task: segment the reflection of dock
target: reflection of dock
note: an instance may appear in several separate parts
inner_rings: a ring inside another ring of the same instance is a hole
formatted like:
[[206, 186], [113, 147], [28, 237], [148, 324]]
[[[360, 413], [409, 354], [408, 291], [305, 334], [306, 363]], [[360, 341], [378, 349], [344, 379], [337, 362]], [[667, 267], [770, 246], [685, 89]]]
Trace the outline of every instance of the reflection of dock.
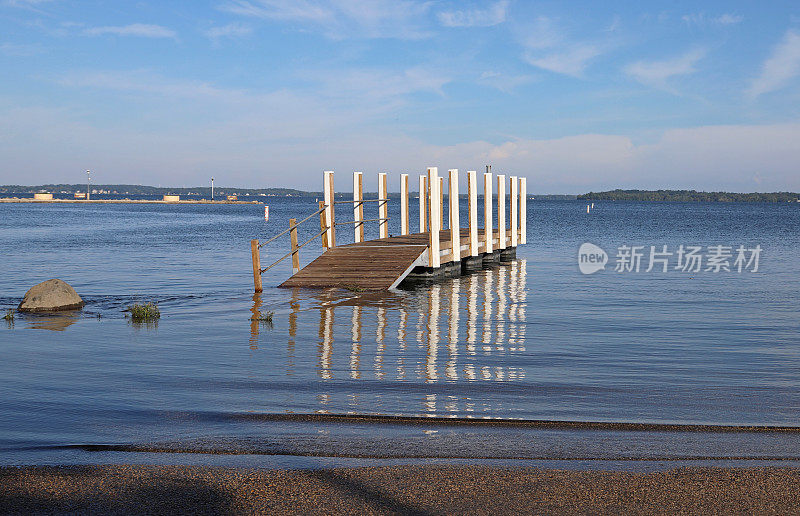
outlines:
[[[401, 220], [399, 237], [388, 234], [388, 191], [386, 174], [380, 174], [378, 198], [364, 200], [361, 173], [354, 173], [354, 191], [352, 205], [355, 220], [336, 222], [335, 204], [351, 204], [351, 201], [334, 201], [333, 172], [326, 172], [324, 179], [324, 201], [319, 203], [319, 210], [297, 223], [295, 219], [291, 219], [289, 229], [262, 244], [255, 240], [251, 242], [255, 291], [262, 291], [261, 274], [291, 255], [293, 276], [279, 286], [284, 287], [342, 287], [354, 290], [383, 290], [396, 288], [404, 281], [437, 280], [480, 269], [485, 265], [515, 258], [517, 245], [526, 243], [526, 180], [511, 176], [507, 211], [506, 206], [506, 175], [497, 175], [496, 212], [492, 173], [487, 171], [483, 178], [483, 228], [478, 227], [478, 182], [475, 170], [468, 172], [468, 219], [466, 229], [460, 225], [458, 170], [450, 170], [448, 182], [448, 219], [444, 217], [444, 178], [439, 178], [437, 168], [431, 167], [426, 175], [420, 176], [419, 217], [419, 232], [410, 234], [408, 174], [401, 175]], [[291, 237], [291, 251], [267, 267], [261, 269], [260, 248], [286, 233]], [[298, 250], [318, 237], [322, 238], [324, 253], [301, 270]], [[320, 232], [298, 245], [298, 225], [320, 215]], [[350, 225], [354, 227], [354, 243], [337, 246], [337, 226]], [[379, 239], [365, 241], [364, 223], [378, 221]], [[377, 202], [378, 218], [364, 219], [364, 203]]]

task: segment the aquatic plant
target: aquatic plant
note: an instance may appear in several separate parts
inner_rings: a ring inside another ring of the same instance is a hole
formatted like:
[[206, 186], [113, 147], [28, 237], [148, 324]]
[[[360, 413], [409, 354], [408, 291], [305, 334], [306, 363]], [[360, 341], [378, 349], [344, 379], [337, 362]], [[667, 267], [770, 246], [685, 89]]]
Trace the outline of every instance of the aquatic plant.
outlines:
[[274, 312], [270, 311], [262, 313], [257, 316], [254, 315], [250, 320], [253, 321], [263, 322], [265, 323], [272, 324]]
[[4, 320], [8, 322], [13, 322], [15, 318], [15, 310], [13, 309], [8, 309], [3, 317]]
[[150, 302], [139, 304], [139, 303], [128, 306], [128, 311], [129, 309], [131, 319], [135, 322], [142, 322], [155, 320], [160, 318], [160, 311], [156, 303]]

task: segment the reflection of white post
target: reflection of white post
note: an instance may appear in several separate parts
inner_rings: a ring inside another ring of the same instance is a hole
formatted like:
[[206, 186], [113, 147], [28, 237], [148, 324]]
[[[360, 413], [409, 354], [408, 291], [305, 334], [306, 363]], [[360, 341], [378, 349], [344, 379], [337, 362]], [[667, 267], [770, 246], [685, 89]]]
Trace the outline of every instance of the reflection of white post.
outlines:
[[475, 345], [477, 338], [477, 301], [478, 295], [475, 275], [467, 275], [467, 282], [468, 283], [467, 290], [468, 294], [467, 307], [467, 350], [470, 355], [475, 355]]
[[526, 240], [527, 229], [526, 225], [527, 217], [526, 203], [527, 195], [526, 178], [519, 178], [520, 186], [519, 209], [520, 213], [519, 217], [520, 223], [520, 230], [519, 243], [523, 245], [526, 244]]
[[331, 360], [333, 337], [333, 308], [325, 308], [321, 309], [322, 327], [321, 335], [322, 339], [319, 360], [319, 374], [322, 378], [327, 380], [332, 378], [331, 369]]
[[360, 172], [353, 172], [353, 188], [354, 210], [354, 242], [358, 243], [364, 241], [363, 208], [363, 174]]
[[458, 278], [452, 281], [450, 287], [449, 311], [448, 314], [449, 320], [448, 343], [449, 359], [445, 371], [447, 378], [451, 380], [457, 380], [458, 376], [456, 369], [459, 322], [459, 314], [460, 282]]
[[429, 266], [433, 268], [440, 268], [440, 215], [440, 196], [439, 192], [440, 184], [437, 167], [428, 167], [428, 182], [430, 194], [429, 201], [431, 215], [430, 220], [429, 245]]
[[491, 343], [492, 325], [492, 306], [494, 301], [493, 296], [493, 278], [494, 272], [493, 268], [488, 270], [484, 271], [485, 276], [483, 285], [484, 289], [483, 310], [484, 314], [482, 343], [484, 344], [483, 349], [485, 351], [491, 351], [491, 347], [488, 345]]
[[451, 253], [453, 261], [460, 261], [460, 251], [461, 247], [460, 238], [459, 196], [458, 169], [451, 169], [449, 172], [449, 220], [451, 239]]
[[382, 379], [385, 374], [383, 370], [383, 354], [386, 347], [385, 343], [386, 311], [386, 307], [377, 307], [376, 345], [377, 343], [375, 358], [375, 374], [377, 379]]
[[468, 198], [469, 220], [469, 252], [471, 257], [478, 256], [478, 225], [477, 202], [477, 184], [476, 171], [468, 171], [467, 175], [468, 179]]
[[497, 209], [498, 213], [497, 217], [498, 231], [498, 249], [501, 250], [507, 248], [506, 235], [506, 220], [505, 185], [506, 175], [497, 175], [497, 197], [498, 205]]
[[485, 220], [484, 224], [485, 238], [485, 253], [493, 253], [493, 247], [492, 242], [493, 238], [492, 195], [493, 197], [492, 186], [492, 174], [489, 172], [484, 173], [484, 216]]
[[[437, 362], [439, 335], [439, 328], [438, 323], [440, 308], [440, 286], [437, 284], [433, 284], [429, 293], [428, 330], [428, 347], [426, 367], [426, 377], [428, 382], [434, 382], [438, 379], [437, 368]], [[437, 181], [428, 184], [439, 184]]]
[[379, 238], [388, 238], [388, 194], [387, 173], [379, 173], [379, 183], [378, 196], [380, 200], [378, 201], [379, 205], [379, 218], [381, 219], [379, 222]]
[[519, 233], [518, 228], [518, 179], [515, 175], [510, 178], [510, 199], [511, 205], [510, 209], [511, 221], [511, 225], [510, 229], [511, 235], [511, 246], [515, 248], [518, 244], [518, 237]]
[[324, 197], [326, 218], [326, 222], [329, 228], [327, 232], [327, 239], [328, 247], [331, 248], [335, 247], [334, 206], [334, 171], [325, 171], [323, 184], [324, 188]]
[[361, 312], [362, 308], [354, 305], [351, 324], [352, 344], [350, 362], [350, 374], [352, 379], [360, 379], [361, 328]]
[[427, 177], [423, 175], [419, 175], [419, 231], [422, 233], [427, 231], [427, 214], [426, 199], [428, 194], [427, 190]]
[[410, 230], [409, 227], [409, 178], [408, 174], [401, 174], [401, 235], [408, 235]]

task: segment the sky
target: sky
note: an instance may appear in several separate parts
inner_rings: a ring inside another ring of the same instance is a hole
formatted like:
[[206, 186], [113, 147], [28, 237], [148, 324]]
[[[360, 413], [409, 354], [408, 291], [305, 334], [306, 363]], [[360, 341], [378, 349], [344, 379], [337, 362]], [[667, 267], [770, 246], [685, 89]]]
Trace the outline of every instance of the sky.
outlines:
[[421, 174], [430, 166], [480, 171], [490, 163], [494, 172], [528, 177], [528, 192], [571, 194], [617, 188], [753, 191], [800, 191], [800, 1], [607, 1], [221, 0], [100, 1], [84, 0], [0, 0], [0, 184], [81, 183], [90, 168], [94, 182], [179, 186], [218, 185], [255, 188], [284, 187], [320, 190], [323, 170], [335, 170], [337, 189], [347, 190], [353, 170], [365, 172], [365, 189], [375, 189], [378, 172], [390, 172], [390, 190], [398, 190], [400, 173]]

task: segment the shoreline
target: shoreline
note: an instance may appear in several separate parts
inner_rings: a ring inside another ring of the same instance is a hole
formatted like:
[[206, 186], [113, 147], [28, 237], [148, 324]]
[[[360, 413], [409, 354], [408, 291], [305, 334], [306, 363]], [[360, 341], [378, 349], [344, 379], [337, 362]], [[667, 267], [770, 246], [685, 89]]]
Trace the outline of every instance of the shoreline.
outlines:
[[121, 199], [92, 199], [88, 200], [82, 199], [49, 199], [45, 200], [41, 199], [23, 198], [0, 198], [0, 203], [46, 203], [91, 204], [91, 203], [106, 204], [125, 204], [129, 203], [138, 204], [260, 204], [264, 201], [230, 201], [224, 200], [212, 201], [204, 199], [202, 200], [183, 200], [175, 201], [153, 200]]
[[800, 468], [774, 467], [745, 468], [687, 467], [647, 473], [611, 471], [572, 471], [523, 467], [457, 466], [387, 466], [304, 470], [252, 469], [197, 466], [114, 466], [26, 467], [0, 467], [0, 512], [7, 514], [42, 513], [136, 514], [147, 513], [251, 514], [267, 512], [325, 514], [333, 513], [410, 514], [450, 513], [620, 513], [675, 513], [793, 513], [800, 504]]

